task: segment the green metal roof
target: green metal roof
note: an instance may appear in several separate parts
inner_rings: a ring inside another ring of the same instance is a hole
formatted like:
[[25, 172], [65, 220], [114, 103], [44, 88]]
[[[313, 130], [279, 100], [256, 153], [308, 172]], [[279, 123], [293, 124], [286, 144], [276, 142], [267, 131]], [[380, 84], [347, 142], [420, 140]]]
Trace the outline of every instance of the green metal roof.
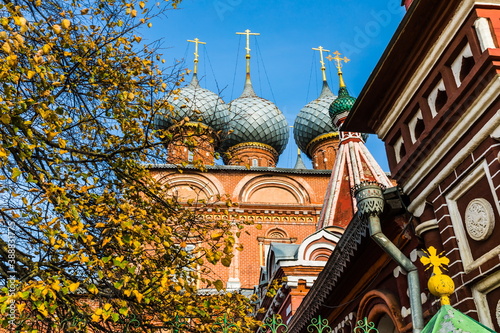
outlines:
[[451, 305], [443, 305], [440, 309], [427, 324], [422, 331], [422, 333], [487, 333], [496, 332], [491, 329], [476, 321], [470, 317], [453, 308]]

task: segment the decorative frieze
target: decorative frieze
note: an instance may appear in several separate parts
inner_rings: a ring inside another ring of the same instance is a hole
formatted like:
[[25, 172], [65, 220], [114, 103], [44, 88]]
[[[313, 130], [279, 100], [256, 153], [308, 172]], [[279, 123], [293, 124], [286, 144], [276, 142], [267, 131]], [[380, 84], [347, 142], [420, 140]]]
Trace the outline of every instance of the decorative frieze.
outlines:
[[269, 223], [275, 222], [280, 223], [316, 223], [317, 219], [317, 216], [306, 216], [302, 217], [292, 216], [285, 216], [263, 215], [244, 215], [234, 214], [230, 215], [212, 214], [207, 214], [203, 216], [209, 220], [238, 220], [244, 222]]

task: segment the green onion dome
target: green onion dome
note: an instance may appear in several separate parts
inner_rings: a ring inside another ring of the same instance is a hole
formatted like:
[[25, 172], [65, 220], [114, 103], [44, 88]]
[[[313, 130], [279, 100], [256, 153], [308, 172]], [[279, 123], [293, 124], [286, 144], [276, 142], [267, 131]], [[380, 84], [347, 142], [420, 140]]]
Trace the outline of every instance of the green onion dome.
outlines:
[[338, 127], [339, 125], [339, 121], [347, 116], [349, 112], [353, 106], [357, 98], [350, 96], [346, 87], [342, 85], [339, 89], [338, 98], [330, 105], [329, 109], [329, 113], [331, 118], [334, 125]]

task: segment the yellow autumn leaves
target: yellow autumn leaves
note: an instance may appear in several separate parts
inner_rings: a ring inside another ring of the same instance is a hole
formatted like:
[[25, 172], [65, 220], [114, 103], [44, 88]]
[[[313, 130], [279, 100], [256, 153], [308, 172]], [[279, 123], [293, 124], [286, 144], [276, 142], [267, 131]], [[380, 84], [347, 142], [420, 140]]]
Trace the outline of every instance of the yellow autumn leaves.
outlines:
[[[165, 133], [154, 128], [155, 116], [167, 107], [161, 99], [180, 78], [175, 75], [167, 76], [161, 71], [161, 56], [143, 44], [136, 26], [148, 26], [154, 4], [133, 0], [60, 1], [18, 0], [13, 4], [3, 4], [0, 21], [0, 190], [6, 200], [0, 200], [0, 208], [6, 223], [14, 223], [16, 236], [19, 240], [17, 288], [15, 295], [9, 295], [4, 289], [0, 295], [0, 324], [5, 326], [6, 300], [15, 300], [20, 321], [13, 330], [31, 332], [51, 328], [67, 333], [70, 323], [64, 318], [77, 318], [80, 326], [95, 332], [114, 332], [137, 317], [144, 325], [164, 327], [176, 316], [195, 318], [199, 324], [192, 329], [210, 331], [215, 318], [227, 308], [243, 319], [252, 306], [247, 299], [234, 294], [198, 295], [199, 288], [208, 287], [223, 291], [224, 285], [204, 263], [210, 262], [230, 265], [236, 238], [227, 220], [206, 220], [200, 212], [181, 205], [159, 181], [151, 177], [145, 164], [165, 158], [164, 143], [183, 133]], [[205, 210], [207, 203], [201, 201], [192, 203]]]
[[59, 34], [64, 30], [62, 29], [66, 30], [70, 28], [71, 24], [70, 20], [66, 19], [63, 19], [60, 24], [61, 25], [57, 24], [53, 25], [52, 28], [56, 34]]

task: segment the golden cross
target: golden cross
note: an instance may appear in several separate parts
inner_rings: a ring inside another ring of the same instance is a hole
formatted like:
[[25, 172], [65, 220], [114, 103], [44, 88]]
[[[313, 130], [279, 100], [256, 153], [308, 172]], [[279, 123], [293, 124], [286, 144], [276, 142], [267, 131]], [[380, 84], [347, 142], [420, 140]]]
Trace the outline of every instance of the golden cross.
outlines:
[[252, 32], [248, 29], [246, 29], [245, 32], [236, 32], [236, 34], [242, 35], [246, 35], [246, 47], [247, 55], [249, 55], [251, 49], [250, 48], [250, 35], [260, 35], [260, 33], [250, 33]]
[[197, 66], [199, 54], [198, 53], [198, 45], [201, 44], [206, 44], [205, 42], [201, 42], [198, 38], [193, 39], [195, 40], [188, 40], [186, 41], [195, 43], [195, 48], [194, 57], [195, 55], [194, 62], [194, 72], [196, 75], [197, 71]]
[[326, 69], [324, 60], [323, 56], [323, 52], [330, 52], [330, 50], [327, 50], [325, 49], [321, 46], [317, 47], [319, 48], [313, 48], [311, 49], [316, 50], [320, 52], [320, 60], [322, 73], [323, 77], [323, 81], [326, 81], [326, 75], [325, 71]]
[[325, 49], [321, 46], [317, 47], [319, 48], [311, 48], [314, 50], [320, 51], [320, 62], [322, 66], [321, 70], [322, 69], [325, 69], [325, 64], [323, 56], [323, 52], [330, 52], [330, 50], [327, 50]]
[[426, 255], [419, 260], [426, 266], [428, 266], [426, 270], [432, 267], [433, 269], [433, 273], [437, 275], [442, 274], [442, 270], [440, 269], [446, 269], [442, 266], [444, 265], [448, 265], [450, 261], [447, 257], [443, 256], [440, 255], [443, 253], [437, 254], [437, 250], [432, 246], [428, 248], [428, 251], [423, 250]]
[[337, 68], [340, 73], [341, 71], [342, 65], [341, 61], [343, 61], [346, 63], [351, 60], [344, 56], [343, 58], [340, 57], [340, 53], [337, 51], [336, 51], [332, 53], [336, 56], [333, 57], [330, 55], [326, 57], [329, 61], [335, 60], [336, 62], [336, 68]]

